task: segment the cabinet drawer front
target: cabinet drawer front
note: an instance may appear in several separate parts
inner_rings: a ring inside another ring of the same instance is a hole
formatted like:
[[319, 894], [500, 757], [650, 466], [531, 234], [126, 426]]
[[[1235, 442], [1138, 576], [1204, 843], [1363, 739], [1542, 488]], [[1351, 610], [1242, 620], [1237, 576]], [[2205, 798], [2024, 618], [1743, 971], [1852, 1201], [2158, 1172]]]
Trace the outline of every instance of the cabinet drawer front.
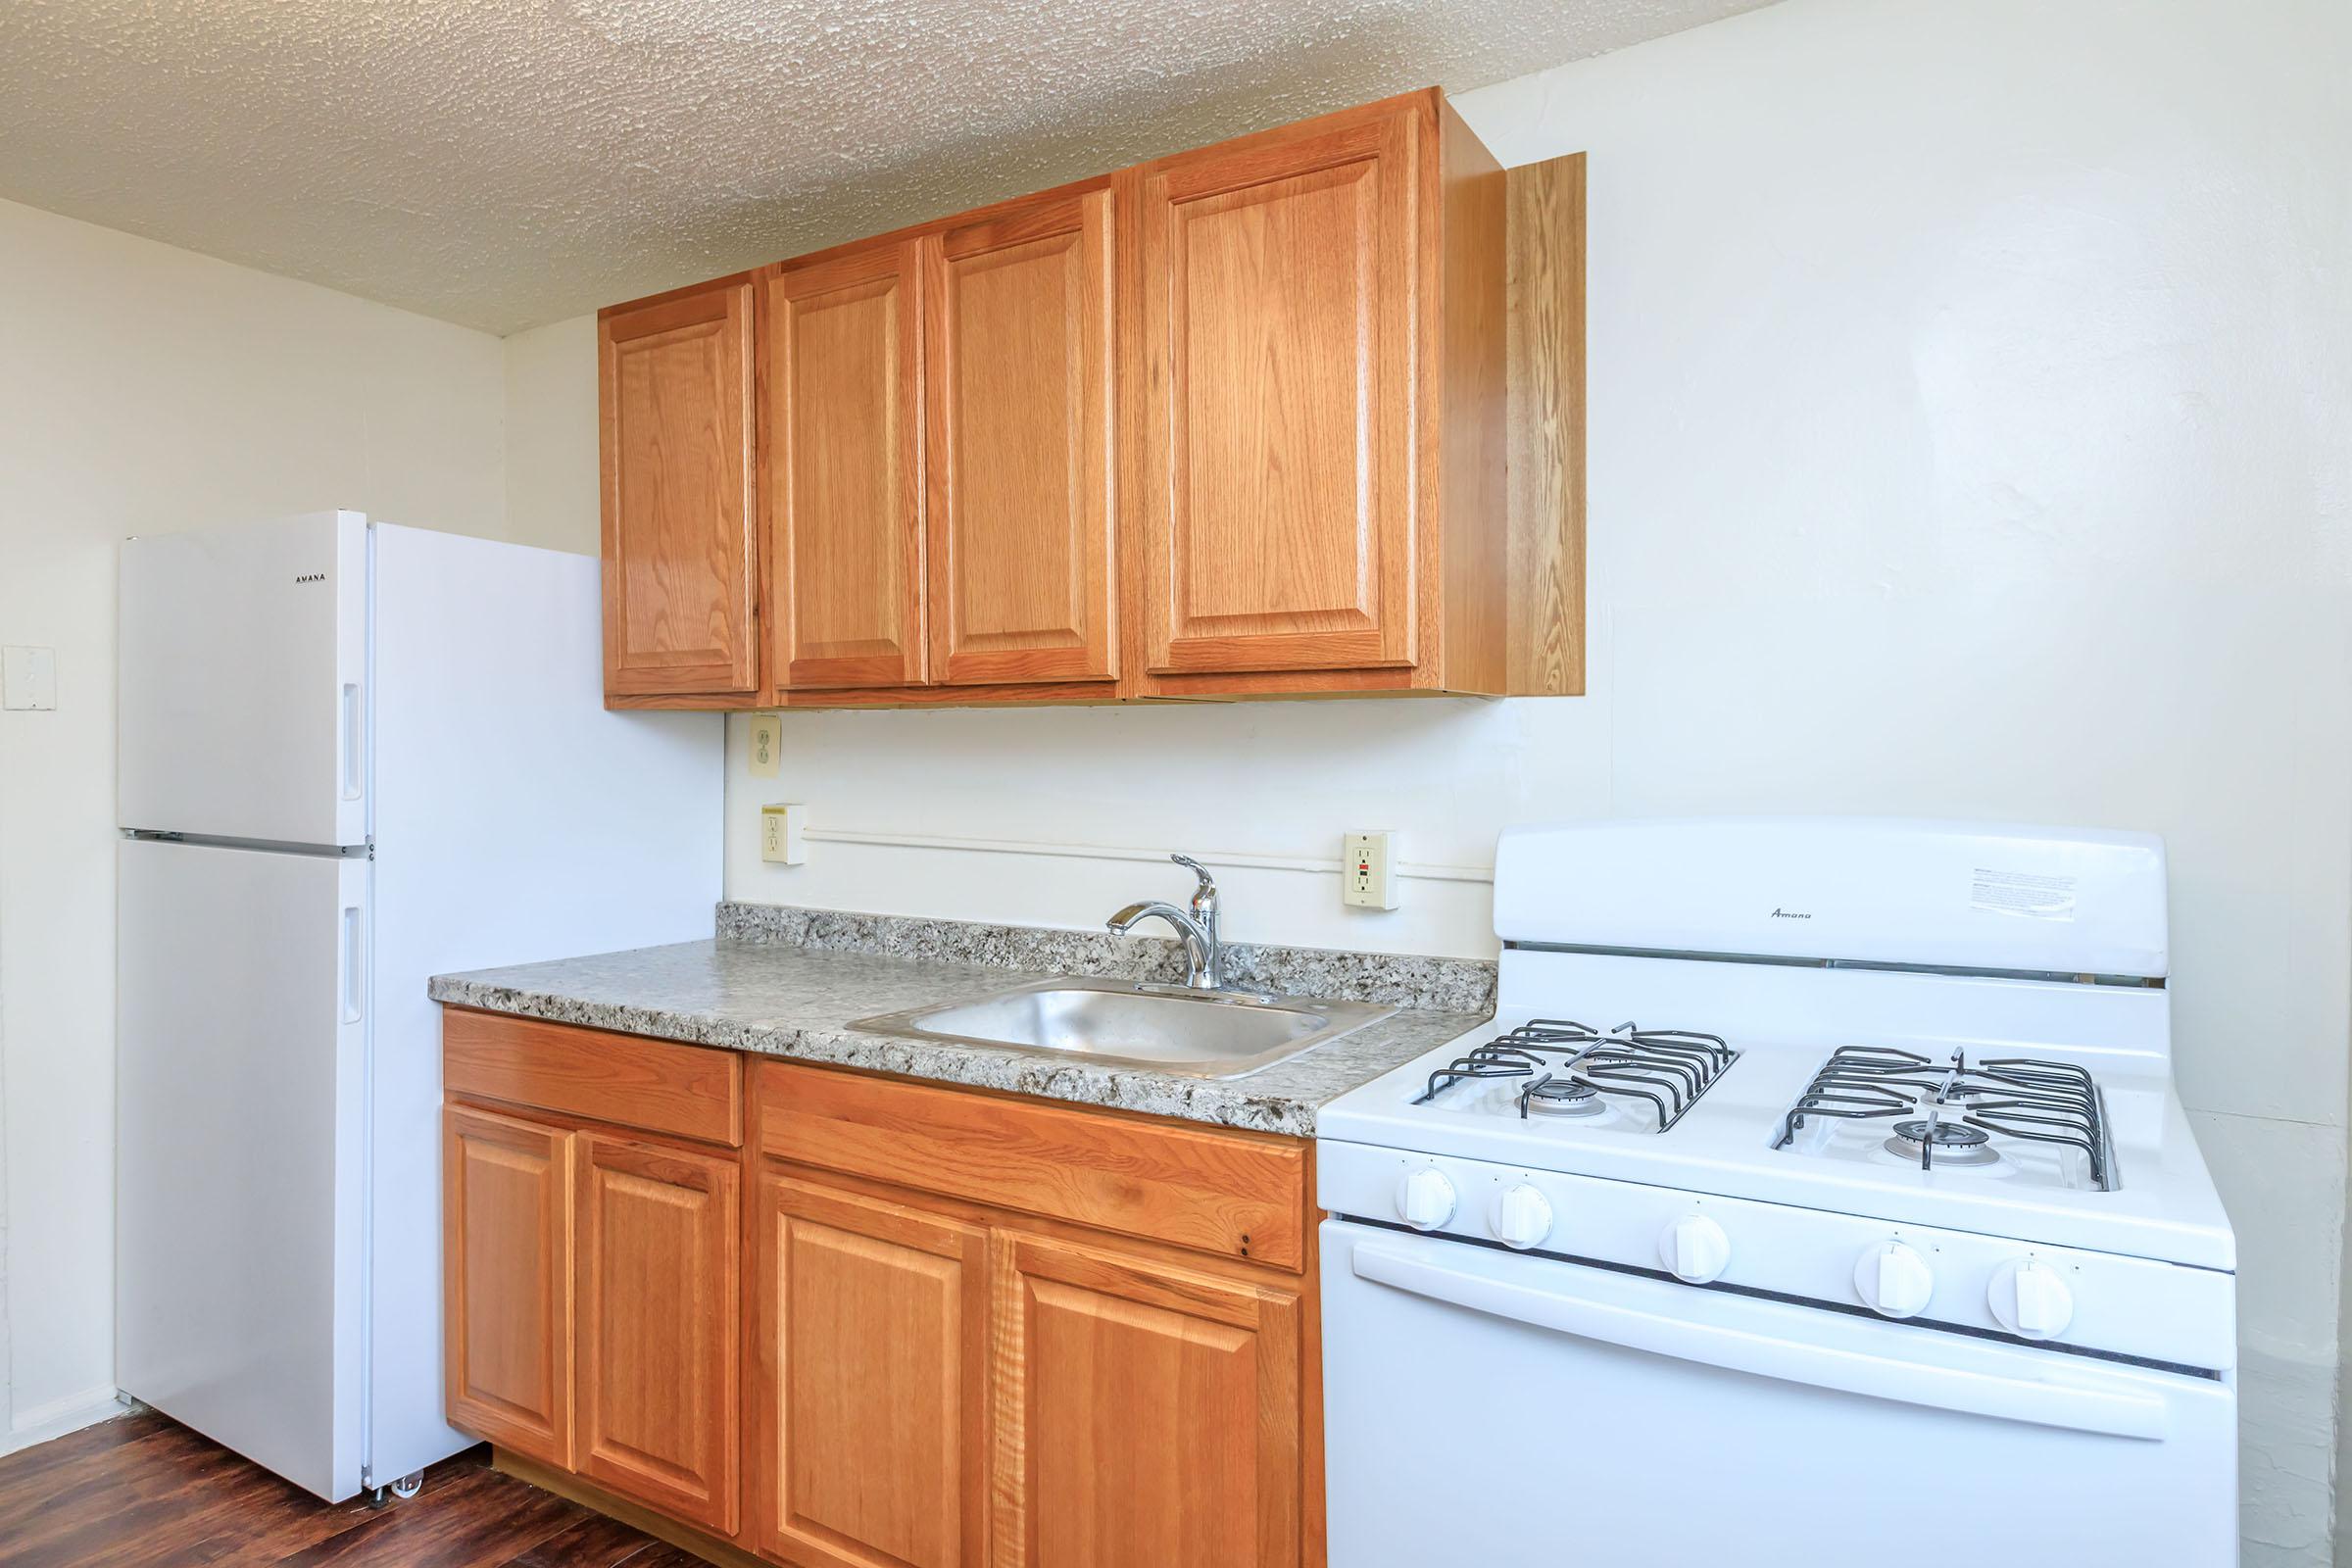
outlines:
[[761, 1152], [786, 1160], [1294, 1270], [1303, 1266], [1306, 1147], [1295, 1140], [1160, 1123], [777, 1062], [757, 1064], [758, 1139]]
[[742, 1143], [741, 1058], [734, 1053], [508, 1015], [446, 1006], [443, 1010], [444, 1084], [448, 1095], [538, 1107], [580, 1117], [734, 1147]]
[[576, 1424], [579, 1474], [723, 1536], [737, 1525], [740, 1311], [738, 1168], [735, 1159], [583, 1132], [577, 1137]]
[[756, 1314], [751, 1402], [756, 1545], [773, 1557], [844, 1568], [980, 1568], [984, 1557], [989, 1276], [983, 1229], [894, 1202], [830, 1190], [770, 1165], [759, 1177], [753, 1225]]
[[757, 650], [751, 440], [753, 298], [746, 282], [606, 316], [599, 327], [607, 684], [609, 695], [744, 694], [757, 688]]
[[1148, 666], [1156, 673], [1402, 666], [1416, 660], [1415, 352], [1419, 223], [1416, 172], [1422, 110], [1408, 109], [1294, 140], [1261, 139], [1149, 165], [1141, 177], [1143, 491], [1139, 498]]
[[453, 1105], [444, 1109], [444, 1287], [446, 1416], [453, 1426], [558, 1466], [570, 1461], [571, 1135], [564, 1130]]

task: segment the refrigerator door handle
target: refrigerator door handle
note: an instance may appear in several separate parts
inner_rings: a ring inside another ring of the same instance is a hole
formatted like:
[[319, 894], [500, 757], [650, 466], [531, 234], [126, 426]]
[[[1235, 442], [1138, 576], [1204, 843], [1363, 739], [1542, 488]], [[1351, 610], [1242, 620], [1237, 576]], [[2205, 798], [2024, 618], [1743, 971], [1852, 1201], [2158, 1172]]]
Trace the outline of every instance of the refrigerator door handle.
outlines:
[[363, 739], [364, 731], [360, 685], [356, 682], [346, 682], [341, 685], [340, 745], [340, 794], [344, 801], [356, 801], [362, 798], [364, 777]]
[[364, 982], [367, 966], [361, 906], [352, 904], [342, 909], [341, 979], [340, 990], [342, 1022], [349, 1024], [361, 1022], [364, 1011]]

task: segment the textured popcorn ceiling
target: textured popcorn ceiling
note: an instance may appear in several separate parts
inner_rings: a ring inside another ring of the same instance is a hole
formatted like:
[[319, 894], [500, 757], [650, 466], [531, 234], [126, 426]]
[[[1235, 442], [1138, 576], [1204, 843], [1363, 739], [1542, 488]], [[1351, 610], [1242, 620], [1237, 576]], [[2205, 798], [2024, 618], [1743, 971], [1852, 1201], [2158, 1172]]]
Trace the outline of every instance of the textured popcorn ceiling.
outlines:
[[1456, 92], [1747, 10], [1764, 0], [1114, 0], [1055, 6], [966, 0], [6, 0], [0, 7], [0, 196], [501, 333], [1219, 137], [1431, 82]]

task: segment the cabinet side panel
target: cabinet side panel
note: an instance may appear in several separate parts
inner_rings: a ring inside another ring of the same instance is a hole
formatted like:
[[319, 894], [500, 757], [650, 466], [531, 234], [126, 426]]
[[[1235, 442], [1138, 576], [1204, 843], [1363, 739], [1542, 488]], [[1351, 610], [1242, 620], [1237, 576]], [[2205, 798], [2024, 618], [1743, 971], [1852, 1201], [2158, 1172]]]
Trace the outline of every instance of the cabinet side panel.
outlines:
[[1506, 473], [1506, 186], [1502, 169], [1448, 103], [1440, 100], [1437, 220], [1440, 226], [1438, 265], [1431, 286], [1441, 313], [1434, 371], [1438, 380], [1437, 440], [1423, 450], [1436, 474], [1436, 525], [1442, 542], [1444, 587], [1442, 632], [1444, 683], [1447, 690], [1495, 694], [1505, 690], [1508, 612]]
[[1578, 154], [1509, 170], [1508, 361], [1509, 612], [1507, 691], [1514, 695], [1581, 695], [1585, 691], [1586, 381], [1586, 157]]

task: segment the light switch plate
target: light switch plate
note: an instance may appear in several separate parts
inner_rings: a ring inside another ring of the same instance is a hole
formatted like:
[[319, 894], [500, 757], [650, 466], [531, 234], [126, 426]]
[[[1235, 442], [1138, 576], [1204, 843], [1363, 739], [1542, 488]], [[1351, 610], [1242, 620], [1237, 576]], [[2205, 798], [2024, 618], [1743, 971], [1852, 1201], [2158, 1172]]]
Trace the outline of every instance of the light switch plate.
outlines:
[[50, 710], [56, 708], [55, 651], [45, 647], [10, 646], [0, 650], [0, 709], [19, 710]]
[[750, 720], [748, 750], [750, 774], [756, 777], [774, 777], [778, 775], [780, 759], [780, 716], [775, 713], [755, 713]]
[[1358, 830], [1344, 835], [1343, 858], [1343, 903], [1349, 906], [1388, 910], [1398, 907], [1395, 832], [1388, 830]]
[[804, 863], [806, 857], [804, 831], [808, 812], [805, 806], [794, 803], [766, 805], [761, 809], [760, 832], [760, 854], [763, 861], [795, 865]]

